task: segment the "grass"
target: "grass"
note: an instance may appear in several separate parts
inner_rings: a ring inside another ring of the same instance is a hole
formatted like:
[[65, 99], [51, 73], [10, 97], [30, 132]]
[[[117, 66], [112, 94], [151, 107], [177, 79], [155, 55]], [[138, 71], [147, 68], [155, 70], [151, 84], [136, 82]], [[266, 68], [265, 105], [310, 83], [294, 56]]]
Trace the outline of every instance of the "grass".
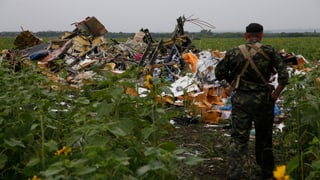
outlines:
[[[312, 61], [319, 60], [320, 58], [320, 37], [303, 37], [299, 38], [263, 38], [262, 43], [266, 44], [271, 45], [277, 50], [279, 51], [283, 49], [287, 52], [290, 53], [292, 52], [297, 55], [301, 55], [303, 56], [308, 60]], [[204, 50], [209, 49], [213, 50], [217, 49], [221, 51], [225, 51], [231, 48], [239, 45], [245, 43], [245, 42], [244, 38], [203, 38], [205, 39], [197, 40], [193, 41], [193, 42], [199, 49], [203, 49]]]

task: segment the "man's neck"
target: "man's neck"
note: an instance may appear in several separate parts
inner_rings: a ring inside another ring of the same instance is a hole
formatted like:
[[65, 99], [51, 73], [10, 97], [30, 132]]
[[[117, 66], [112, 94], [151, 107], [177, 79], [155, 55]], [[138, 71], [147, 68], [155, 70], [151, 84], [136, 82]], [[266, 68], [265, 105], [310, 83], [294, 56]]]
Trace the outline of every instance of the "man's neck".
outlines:
[[260, 42], [260, 39], [258, 38], [248, 38], [247, 41], [247, 43], [253, 43]]

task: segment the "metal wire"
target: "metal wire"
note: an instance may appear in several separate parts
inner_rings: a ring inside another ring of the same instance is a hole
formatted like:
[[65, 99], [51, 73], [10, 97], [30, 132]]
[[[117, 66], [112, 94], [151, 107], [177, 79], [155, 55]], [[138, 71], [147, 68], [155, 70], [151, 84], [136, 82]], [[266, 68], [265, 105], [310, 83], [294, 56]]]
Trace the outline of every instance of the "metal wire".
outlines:
[[207, 29], [215, 29], [216, 27], [210, 23], [206, 21], [202, 20], [198, 18], [193, 18], [192, 19], [193, 15], [190, 16], [186, 18], [184, 15], [182, 18], [184, 21], [184, 22], [188, 22], [198, 26], [199, 27], [204, 30]]

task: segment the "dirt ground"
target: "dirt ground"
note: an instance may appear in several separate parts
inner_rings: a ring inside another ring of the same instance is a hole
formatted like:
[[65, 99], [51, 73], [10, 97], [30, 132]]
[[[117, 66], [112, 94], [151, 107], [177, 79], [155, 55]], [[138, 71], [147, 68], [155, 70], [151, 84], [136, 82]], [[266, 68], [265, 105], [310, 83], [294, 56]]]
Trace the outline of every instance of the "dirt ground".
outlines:
[[[230, 131], [231, 131], [229, 122], [223, 122], [217, 126], [200, 123], [196, 123], [174, 124], [174, 130], [172, 131], [168, 140], [175, 142], [179, 148], [186, 148], [190, 150], [191, 154], [199, 156], [205, 159], [202, 163], [194, 166], [181, 165], [181, 172], [178, 179], [185, 180], [216, 180], [225, 179], [227, 170], [226, 157], [228, 150], [228, 145], [230, 138]], [[254, 144], [255, 140], [253, 134], [250, 139], [249, 148], [249, 152], [247, 160], [244, 164], [246, 171], [240, 179], [244, 179], [249, 180], [253, 175], [255, 167], [254, 150]], [[275, 139], [274, 142], [274, 151], [276, 164], [280, 162], [279, 156], [281, 153], [276, 146], [279, 144]]]

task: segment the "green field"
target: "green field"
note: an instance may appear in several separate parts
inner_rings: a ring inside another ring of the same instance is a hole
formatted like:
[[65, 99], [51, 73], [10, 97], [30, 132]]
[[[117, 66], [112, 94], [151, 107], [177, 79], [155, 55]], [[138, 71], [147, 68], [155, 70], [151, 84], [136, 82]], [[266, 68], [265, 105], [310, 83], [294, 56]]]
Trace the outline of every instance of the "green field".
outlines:
[[[307, 60], [311, 61], [320, 60], [320, 37], [298, 37], [290, 38], [292, 37], [282, 38], [264, 38], [262, 42], [266, 44], [272, 45], [277, 50], [285, 50], [286, 52], [304, 56]], [[203, 38], [200, 40], [194, 40], [192, 41], [195, 46], [200, 49], [205, 50], [209, 49], [213, 50], [217, 49], [221, 51], [229, 50], [228, 49], [238, 45], [244, 43], [244, 38]], [[14, 38], [1, 37], [0, 40], [0, 51], [4, 49], [9, 49], [14, 48]], [[121, 42], [125, 41], [127, 39], [117, 39]]]
[[[314, 38], [308, 37], [305, 37], [301, 38], [264, 38], [261, 43], [272, 45], [275, 49], [280, 51], [280, 50], [284, 49], [287, 53], [291, 53], [291, 52], [297, 55], [301, 55], [305, 57], [306, 59], [311, 61], [318, 60], [320, 59], [320, 38], [318, 37]], [[221, 51], [223, 51], [228, 50], [228, 49], [239, 45], [245, 42], [244, 38], [205, 38], [207, 39], [197, 40], [192, 42], [200, 49], [210, 49], [214, 50], [217, 49]]]

